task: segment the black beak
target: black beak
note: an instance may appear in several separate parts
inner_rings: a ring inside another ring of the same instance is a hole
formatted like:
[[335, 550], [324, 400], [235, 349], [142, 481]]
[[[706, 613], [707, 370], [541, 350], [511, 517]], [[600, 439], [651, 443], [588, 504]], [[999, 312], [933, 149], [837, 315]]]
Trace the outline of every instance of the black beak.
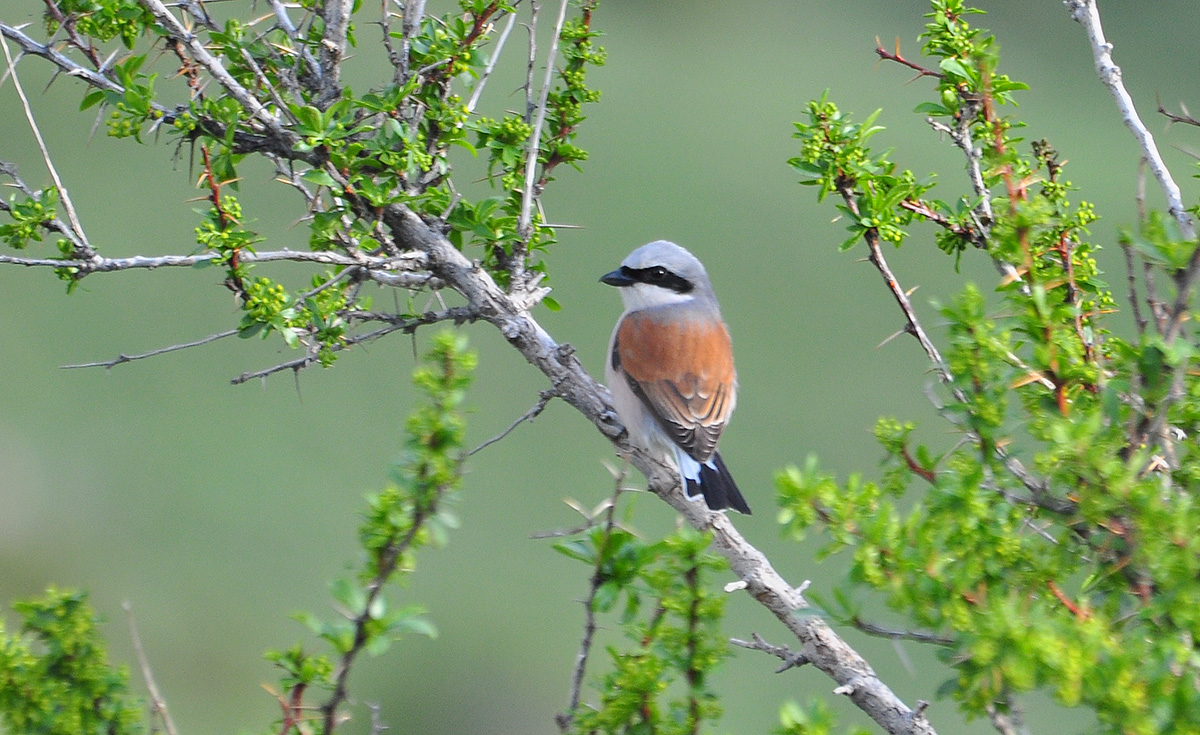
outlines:
[[617, 287], [627, 287], [633, 285], [636, 281], [629, 275], [624, 267], [613, 271], [603, 275], [599, 280], [605, 284]]

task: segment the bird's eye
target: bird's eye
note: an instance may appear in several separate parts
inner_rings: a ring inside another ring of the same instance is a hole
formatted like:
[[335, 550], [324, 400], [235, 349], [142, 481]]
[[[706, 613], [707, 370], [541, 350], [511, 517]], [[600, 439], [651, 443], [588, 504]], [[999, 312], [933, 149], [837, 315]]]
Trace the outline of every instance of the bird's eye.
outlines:
[[655, 282], [663, 280], [667, 274], [666, 268], [661, 267], [653, 267], [648, 270], [647, 275], [648, 279]]

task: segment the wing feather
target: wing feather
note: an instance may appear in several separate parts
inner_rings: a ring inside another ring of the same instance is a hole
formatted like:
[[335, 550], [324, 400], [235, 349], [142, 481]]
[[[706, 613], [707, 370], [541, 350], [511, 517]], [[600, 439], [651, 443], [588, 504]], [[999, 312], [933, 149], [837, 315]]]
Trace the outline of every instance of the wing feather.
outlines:
[[621, 367], [631, 388], [645, 403], [667, 435], [697, 461], [705, 462], [712, 456], [736, 399], [736, 376], [728, 331], [719, 319], [642, 311], [626, 315], [618, 330], [611, 358], [613, 365]]

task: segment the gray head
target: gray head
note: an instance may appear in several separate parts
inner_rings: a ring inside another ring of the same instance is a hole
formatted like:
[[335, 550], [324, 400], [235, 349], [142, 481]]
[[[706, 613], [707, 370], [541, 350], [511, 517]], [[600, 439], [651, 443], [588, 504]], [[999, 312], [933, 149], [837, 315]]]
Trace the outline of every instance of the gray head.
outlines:
[[707, 273], [699, 260], [684, 248], [665, 240], [659, 240], [639, 247], [626, 257], [620, 268], [607, 274], [600, 279], [604, 283], [621, 288], [622, 297], [627, 309], [632, 310], [662, 305], [693, 302], [716, 308], [717, 304]]

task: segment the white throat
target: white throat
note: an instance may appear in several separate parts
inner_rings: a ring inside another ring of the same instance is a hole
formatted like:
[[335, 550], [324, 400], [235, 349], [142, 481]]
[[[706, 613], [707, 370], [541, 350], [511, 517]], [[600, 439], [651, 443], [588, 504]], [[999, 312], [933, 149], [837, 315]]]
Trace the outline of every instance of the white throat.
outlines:
[[688, 303], [694, 301], [695, 297], [693, 293], [680, 293], [664, 287], [639, 282], [629, 286], [621, 288], [620, 291], [626, 311], [635, 311], [648, 308], [666, 305]]

